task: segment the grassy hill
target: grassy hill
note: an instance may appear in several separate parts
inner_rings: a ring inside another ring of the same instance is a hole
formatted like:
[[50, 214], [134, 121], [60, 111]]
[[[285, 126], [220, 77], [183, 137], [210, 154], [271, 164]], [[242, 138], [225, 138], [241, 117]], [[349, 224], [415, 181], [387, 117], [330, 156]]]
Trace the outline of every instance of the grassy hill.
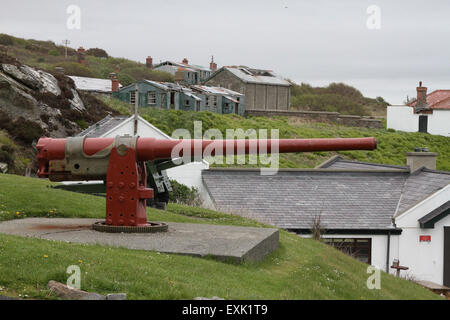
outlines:
[[81, 76], [99, 78], [109, 78], [109, 73], [115, 72], [116, 66], [120, 67], [120, 71], [118, 75], [119, 82], [125, 86], [138, 80], [147, 79], [152, 80], [173, 82], [173, 76], [165, 72], [150, 70], [144, 64], [127, 59], [110, 57], [104, 50], [96, 48], [86, 48], [86, 66], [83, 66], [77, 62], [76, 50], [69, 47], [67, 51], [68, 57], [65, 57], [65, 47], [62, 45], [58, 45], [51, 41], [42, 41], [30, 39], [24, 39], [4, 34], [0, 34], [0, 45], [8, 47], [8, 55], [16, 58], [23, 63], [50, 72], [54, 72], [55, 67], [63, 67], [67, 75]]
[[[194, 121], [201, 121], [203, 133], [207, 130], [213, 128], [220, 130], [225, 138], [226, 129], [269, 129], [279, 129], [279, 138], [332, 138], [336, 137], [349, 138], [375, 136], [378, 141], [378, 148], [374, 151], [351, 151], [280, 154], [280, 168], [310, 168], [316, 166], [333, 155], [338, 154], [347, 159], [397, 165], [405, 165], [405, 152], [413, 151], [415, 147], [428, 147], [430, 151], [438, 152], [437, 169], [450, 171], [450, 138], [446, 137], [421, 133], [411, 133], [382, 129], [373, 129], [343, 126], [335, 124], [311, 122], [293, 117], [243, 117], [236, 115], [224, 115], [208, 112], [194, 112], [156, 109], [152, 108], [141, 108], [140, 112], [143, 117], [158, 128], [170, 135], [175, 129], [186, 128], [193, 136]], [[129, 114], [129, 105], [115, 99], [103, 99], [109, 106], [122, 113]]]
[[[126, 292], [131, 299], [191, 299], [197, 296], [217, 296], [229, 299], [438, 299], [440, 297], [409, 281], [396, 278], [382, 272], [381, 290], [369, 290], [366, 285], [367, 278], [366, 265], [323, 243], [280, 231], [280, 248], [262, 262], [237, 265], [208, 259], [94, 245], [82, 245], [5, 235], [0, 235], [0, 294], [45, 299], [54, 298], [45, 288], [49, 279], [65, 282], [68, 276], [65, 272], [69, 265], [79, 265], [82, 272], [81, 287], [85, 290], [101, 293]], [[30, 217], [85, 217], [104, 218], [104, 199], [97, 197], [48, 188], [49, 181], [9, 175], [0, 175], [0, 221]], [[151, 220], [250, 226], [264, 226], [254, 221], [214, 211], [170, 204], [167, 212], [148, 208], [148, 216]]]

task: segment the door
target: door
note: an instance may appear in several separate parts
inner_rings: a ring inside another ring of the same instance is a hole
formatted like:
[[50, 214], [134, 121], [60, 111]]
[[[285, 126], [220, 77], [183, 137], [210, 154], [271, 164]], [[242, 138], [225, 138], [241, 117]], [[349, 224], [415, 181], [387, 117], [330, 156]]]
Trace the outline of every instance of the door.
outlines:
[[444, 278], [443, 285], [445, 286], [450, 287], [450, 227], [444, 227]]
[[420, 117], [419, 115], [419, 132], [427, 133], [427, 121], [428, 117], [426, 116], [421, 115]]

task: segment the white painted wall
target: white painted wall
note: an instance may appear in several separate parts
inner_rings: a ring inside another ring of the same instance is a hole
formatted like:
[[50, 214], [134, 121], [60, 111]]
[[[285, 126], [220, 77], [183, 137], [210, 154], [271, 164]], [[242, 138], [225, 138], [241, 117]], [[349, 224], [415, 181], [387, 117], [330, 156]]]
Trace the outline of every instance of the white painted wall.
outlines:
[[387, 106], [387, 129], [391, 128], [397, 130], [409, 132], [418, 132], [418, 117], [413, 112], [413, 108], [406, 106]]
[[[418, 132], [419, 114], [414, 114], [414, 111], [412, 107], [404, 106], [387, 106], [387, 128], [408, 132]], [[434, 109], [432, 114], [428, 115], [428, 133], [436, 135], [441, 135], [450, 137], [450, 110], [438, 110]]]
[[430, 134], [441, 135], [445, 136], [450, 137], [450, 110], [434, 110], [432, 115], [428, 115], [428, 131]]
[[[398, 241], [392, 245], [391, 263], [394, 258], [399, 259], [401, 265], [409, 267], [408, 273], [412, 275], [418, 280], [427, 280], [443, 285], [443, 264], [444, 242], [444, 226], [450, 226], [450, 215], [444, 218], [436, 223], [434, 229], [421, 229], [418, 220], [436, 208], [447, 202], [450, 198], [450, 184], [438, 191], [430, 197], [411, 208], [396, 218], [396, 225], [403, 230], [402, 234], [398, 237]], [[419, 242], [420, 235], [431, 235], [431, 242]]]

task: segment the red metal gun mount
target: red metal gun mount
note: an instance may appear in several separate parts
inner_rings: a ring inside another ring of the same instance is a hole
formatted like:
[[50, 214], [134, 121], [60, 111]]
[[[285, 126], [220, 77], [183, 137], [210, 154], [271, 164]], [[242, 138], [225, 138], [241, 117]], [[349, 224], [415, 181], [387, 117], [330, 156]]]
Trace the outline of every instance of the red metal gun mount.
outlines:
[[372, 150], [376, 148], [377, 143], [375, 138], [295, 139], [282, 139], [276, 140], [277, 147], [271, 143], [275, 140], [239, 140], [164, 140], [126, 136], [118, 136], [114, 138], [97, 138], [75, 137], [63, 139], [41, 138], [37, 143], [38, 177], [48, 178], [52, 181], [104, 180], [106, 184], [106, 217], [105, 222], [94, 224], [93, 228], [98, 231], [113, 232], [154, 232], [167, 230], [167, 225], [147, 222], [146, 209], [146, 199], [153, 199], [153, 189], [147, 187], [146, 170], [144, 162], [160, 159], [172, 159], [172, 149], [177, 146], [181, 151], [178, 156], [183, 156], [183, 150], [189, 151], [191, 155], [202, 154], [206, 148], [210, 150], [221, 150], [223, 155], [230, 154], [236, 155], [262, 152], [269, 153], [276, 152], [280, 153], [347, 150]]

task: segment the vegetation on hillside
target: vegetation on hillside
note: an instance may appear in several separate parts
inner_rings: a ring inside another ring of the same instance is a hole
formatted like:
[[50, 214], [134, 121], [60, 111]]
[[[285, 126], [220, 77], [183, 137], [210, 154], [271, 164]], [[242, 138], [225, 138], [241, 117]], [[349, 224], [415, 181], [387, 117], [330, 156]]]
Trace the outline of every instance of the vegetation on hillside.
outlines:
[[91, 48], [86, 50], [85, 54], [86, 62], [86, 67], [77, 62], [77, 55], [75, 49], [67, 47], [67, 59], [65, 55], [66, 48], [51, 41], [28, 40], [11, 36], [6, 34], [0, 34], [0, 45], [6, 46], [8, 51], [8, 55], [15, 57], [23, 63], [50, 72], [54, 72], [55, 67], [63, 67], [66, 75], [81, 76], [99, 78], [109, 78], [110, 74], [119, 70], [118, 75], [119, 82], [125, 86], [138, 80], [147, 79], [151, 80], [173, 82], [173, 76], [165, 72], [151, 70], [147, 68], [145, 64], [122, 58], [118, 58], [110, 57], [105, 50], [98, 48]]
[[[415, 147], [428, 147], [430, 151], [438, 152], [437, 169], [450, 171], [450, 138], [442, 136], [419, 133], [412, 133], [383, 129], [374, 129], [355, 127], [351, 127], [328, 123], [320, 123], [308, 121], [294, 117], [243, 117], [234, 114], [226, 115], [208, 112], [199, 112], [168, 110], [153, 108], [141, 108], [140, 113], [145, 119], [169, 135], [176, 129], [183, 128], [188, 130], [193, 138], [194, 121], [201, 121], [203, 135], [207, 129], [215, 128], [219, 130], [226, 139], [226, 129], [236, 129], [240, 128], [244, 130], [252, 129], [256, 130], [267, 129], [270, 136], [270, 129], [278, 129], [279, 138], [336, 138], [376, 137], [378, 141], [378, 148], [373, 151], [351, 151], [280, 154], [280, 168], [313, 168], [333, 155], [338, 154], [347, 159], [354, 160], [397, 165], [405, 165], [405, 153], [413, 151]], [[104, 99], [105, 103], [125, 114], [130, 114], [130, 105], [115, 99]], [[248, 167], [264, 166], [261, 164], [256, 165], [244, 165]]]
[[[302, 238], [292, 233], [280, 231], [280, 248], [260, 263], [246, 263], [238, 265], [216, 261], [212, 259], [93, 245], [72, 244], [0, 234], [0, 284], [2, 294], [32, 298], [49, 299], [55, 298], [46, 287], [48, 281], [53, 280], [65, 283], [67, 279], [66, 269], [70, 265], [79, 265], [82, 272], [81, 289], [99, 293], [126, 292], [129, 299], [191, 299], [198, 296], [207, 297], [217, 296], [229, 299], [441, 299], [437, 295], [411, 282], [381, 272], [381, 290], [371, 290], [367, 289], [367, 265], [358, 261], [327, 245], [315, 240]], [[0, 174], [0, 220], [19, 219], [26, 217], [80, 217], [103, 218], [105, 205], [103, 198], [48, 188], [49, 181]], [[234, 215], [198, 208], [169, 204], [168, 211], [148, 210], [149, 219], [157, 221], [218, 224], [225, 225], [268, 227], [257, 222]]]
[[381, 96], [375, 99], [364, 97], [360, 91], [351, 86], [341, 83], [332, 83], [326, 87], [314, 87], [305, 83], [297, 84], [293, 83], [291, 90], [291, 108], [299, 110], [338, 112], [345, 115], [376, 116], [385, 116], [386, 108], [388, 104]]

